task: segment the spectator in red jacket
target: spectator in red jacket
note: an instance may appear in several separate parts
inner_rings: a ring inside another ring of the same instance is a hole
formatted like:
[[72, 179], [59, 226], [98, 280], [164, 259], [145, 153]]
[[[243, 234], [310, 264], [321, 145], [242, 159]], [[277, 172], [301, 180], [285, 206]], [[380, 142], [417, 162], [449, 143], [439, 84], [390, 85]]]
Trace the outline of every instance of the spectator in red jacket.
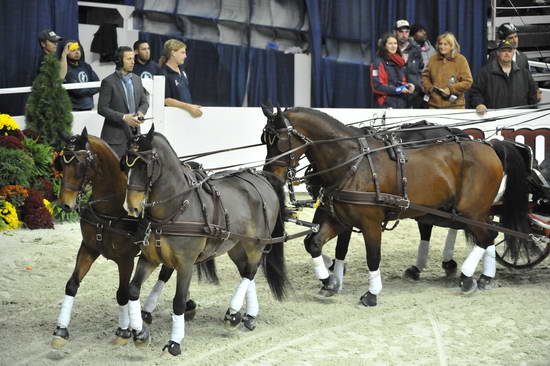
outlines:
[[408, 82], [406, 74], [406, 63], [399, 48], [397, 39], [394, 34], [385, 34], [379, 42], [377, 53], [377, 57], [371, 65], [370, 70], [372, 91], [377, 95], [377, 101], [379, 106], [385, 108], [407, 108], [409, 105], [407, 96], [414, 92], [415, 88], [414, 84]]

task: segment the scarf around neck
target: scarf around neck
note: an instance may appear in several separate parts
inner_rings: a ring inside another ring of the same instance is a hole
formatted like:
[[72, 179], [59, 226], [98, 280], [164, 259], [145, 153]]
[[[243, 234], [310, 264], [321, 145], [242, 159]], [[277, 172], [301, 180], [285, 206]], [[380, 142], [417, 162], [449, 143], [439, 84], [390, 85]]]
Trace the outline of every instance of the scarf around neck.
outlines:
[[401, 56], [397, 53], [392, 53], [394, 54], [388, 53], [390, 60], [394, 62], [397, 65], [401, 67], [402, 67], [405, 65], [405, 61], [402, 56]]

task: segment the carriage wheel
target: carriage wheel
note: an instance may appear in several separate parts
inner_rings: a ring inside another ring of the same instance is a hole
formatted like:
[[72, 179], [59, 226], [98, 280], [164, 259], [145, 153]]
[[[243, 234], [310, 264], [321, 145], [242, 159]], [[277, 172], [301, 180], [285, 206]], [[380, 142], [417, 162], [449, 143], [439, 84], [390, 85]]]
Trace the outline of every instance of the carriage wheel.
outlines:
[[[550, 241], [535, 241], [522, 243], [519, 249], [518, 258], [516, 259], [511, 257], [511, 250], [504, 239], [501, 241], [496, 243], [496, 260], [502, 265], [509, 268], [522, 269], [533, 267], [543, 261], [550, 253]], [[546, 238], [545, 234], [541, 228], [531, 223], [531, 232], [532, 234]]]

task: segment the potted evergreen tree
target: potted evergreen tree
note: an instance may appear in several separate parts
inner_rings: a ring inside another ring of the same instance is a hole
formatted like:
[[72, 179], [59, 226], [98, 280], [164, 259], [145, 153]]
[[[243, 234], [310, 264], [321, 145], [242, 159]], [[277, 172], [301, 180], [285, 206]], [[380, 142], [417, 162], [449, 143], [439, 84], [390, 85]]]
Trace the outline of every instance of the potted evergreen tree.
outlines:
[[32, 91], [28, 99], [26, 107], [26, 127], [36, 132], [41, 136], [43, 143], [50, 145], [56, 150], [60, 150], [64, 145], [63, 136], [70, 136], [72, 128], [72, 105], [68, 93], [62, 86], [62, 81], [59, 77], [60, 63], [53, 54], [45, 56], [39, 72], [32, 86]]

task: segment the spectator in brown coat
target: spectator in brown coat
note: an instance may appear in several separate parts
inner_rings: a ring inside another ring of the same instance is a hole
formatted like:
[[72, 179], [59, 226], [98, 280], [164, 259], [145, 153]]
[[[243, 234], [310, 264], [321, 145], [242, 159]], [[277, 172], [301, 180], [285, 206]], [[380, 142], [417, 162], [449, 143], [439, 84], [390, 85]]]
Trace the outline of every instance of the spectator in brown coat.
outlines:
[[446, 108], [465, 109], [465, 104], [464, 93], [472, 86], [473, 80], [469, 65], [465, 57], [460, 54], [460, 46], [452, 33], [444, 33], [437, 38], [437, 53], [431, 56], [428, 64], [422, 75], [422, 82], [426, 92], [426, 100], [431, 108]]

